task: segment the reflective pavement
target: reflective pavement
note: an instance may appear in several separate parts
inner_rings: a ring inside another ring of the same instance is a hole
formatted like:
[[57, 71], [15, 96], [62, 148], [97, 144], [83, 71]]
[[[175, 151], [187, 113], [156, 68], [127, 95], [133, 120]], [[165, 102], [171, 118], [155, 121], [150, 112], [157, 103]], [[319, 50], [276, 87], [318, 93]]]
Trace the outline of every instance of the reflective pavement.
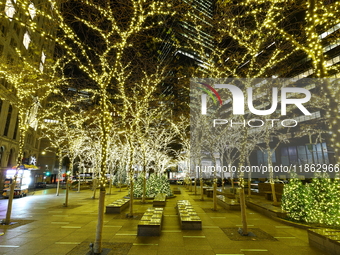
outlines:
[[[220, 207], [214, 212], [212, 199], [204, 196], [205, 200], [200, 202], [200, 196], [188, 191], [185, 187], [179, 186], [182, 192], [173, 198], [167, 199], [163, 220], [161, 236], [153, 237], [137, 237], [137, 230], [138, 220], [148, 207], [152, 207], [152, 200], [143, 205], [138, 199], [134, 204], [135, 219], [124, 218], [129, 208], [119, 215], [109, 214], [104, 214], [103, 241], [103, 247], [111, 247], [107, 254], [145, 254], [149, 255], [158, 254], [162, 255], [173, 254], [207, 254], [282, 255], [300, 254], [315, 255], [325, 254], [309, 246], [308, 241], [307, 230], [296, 228], [274, 220], [249, 209], [247, 211], [248, 225], [251, 230], [264, 232], [264, 238], [254, 237], [244, 241], [236, 231], [242, 225], [240, 211], [229, 211]], [[8, 227], [0, 225], [0, 254], [16, 254], [20, 255], [47, 254], [86, 254], [90, 243], [94, 241], [97, 221], [98, 199], [91, 199], [93, 193], [92, 190], [70, 191], [69, 207], [62, 206], [65, 201], [65, 188], [59, 196], [55, 196], [55, 188], [31, 192], [27, 197], [15, 199], [13, 204], [12, 221], [18, 223]], [[202, 230], [181, 230], [178, 216], [175, 208], [177, 200], [189, 200], [198, 214], [202, 221]], [[106, 195], [106, 205], [123, 197], [129, 193], [125, 187], [120, 193], [119, 189], [114, 188], [111, 195]], [[8, 199], [0, 199], [0, 219], [5, 218]], [[114, 243], [119, 248], [112, 248]]]

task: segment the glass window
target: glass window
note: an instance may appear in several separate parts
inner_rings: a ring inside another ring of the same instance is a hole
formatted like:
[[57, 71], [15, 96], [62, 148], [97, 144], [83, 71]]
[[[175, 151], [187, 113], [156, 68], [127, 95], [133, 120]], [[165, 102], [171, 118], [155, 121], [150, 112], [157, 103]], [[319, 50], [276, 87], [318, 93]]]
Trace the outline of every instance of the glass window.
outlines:
[[327, 164], [329, 164], [328, 151], [326, 143], [322, 143], [322, 147], [324, 159], [324, 163]]
[[288, 151], [290, 163], [293, 164], [298, 164], [297, 150], [295, 146], [290, 146], [289, 148], [288, 146]]
[[258, 164], [264, 164], [263, 155], [262, 151], [258, 150], [257, 151], [257, 160]]
[[326, 143], [320, 143], [316, 144], [309, 144], [297, 146], [282, 147], [281, 150], [281, 161], [283, 165], [298, 164], [296, 165], [309, 164], [328, 164], [329, 162], [327, 147]]
[[283, 147], [282, 149], [281, 147], [281, 159], [282, 165], [289, 165], [288, 149], [287, 147]]
[[[265, 151], [257, 150], [257, 160], [258, 164], [260, 164], [267, 165], [268, 163], [268, 155], [267, 151]], [[275, 163], [276, 162], [276, 158], [275, 151], [272, 150], [272, 156], [271, 154], [272, 163]]]
[[10, 123], [12, 112], [12, 107], [10, 104], [8, 111], [8, 113], [5, 126], [4, 132], [4, 136], [7, 136], [8, 134]]
[[318, 160], [317, 164], [318, 163], [323, 164], [324, 162], [323, 158], [323, 154], [322, 145], [319, 143], [320, 144], [316, 144], [316, 149]]
[[0, 163], [1, 165], [1, 161], [3, 157], [4, 149], [5, 151], [4, 146], [1, 146], [0, 149]]
[[17, 116], [14, 132], [13, 135], [13, 139], [16, 140], [16, 138], [18, 131], [18, 124], [19, 120]]
[[312, 164], [314, 162], [313, 160], [312, 149], [313, 149], [312, 145], [309, 144], [305, 146], [306, 148], [306, 152], [308, 160], [308, 164]]
[[313, 150], [312, 148], [313, 158], [313, 163], [317, 163], [318, 161], [317, 153], [317, 149], [315, 144], [312, 145]]
[[306, 164], [308, 163], [308, 159], [306, 151], [306, 147], [304, 146], [297, 146], [298, 156], [298, 163], [301, 164]]

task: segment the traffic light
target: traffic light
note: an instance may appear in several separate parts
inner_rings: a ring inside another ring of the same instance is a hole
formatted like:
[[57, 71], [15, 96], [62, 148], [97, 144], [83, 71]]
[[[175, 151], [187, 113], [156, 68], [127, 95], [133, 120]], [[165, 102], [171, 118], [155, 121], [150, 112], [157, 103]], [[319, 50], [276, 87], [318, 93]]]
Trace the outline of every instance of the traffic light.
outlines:
[[46, 172], [46, 176], [50, 176], [50, 172]]

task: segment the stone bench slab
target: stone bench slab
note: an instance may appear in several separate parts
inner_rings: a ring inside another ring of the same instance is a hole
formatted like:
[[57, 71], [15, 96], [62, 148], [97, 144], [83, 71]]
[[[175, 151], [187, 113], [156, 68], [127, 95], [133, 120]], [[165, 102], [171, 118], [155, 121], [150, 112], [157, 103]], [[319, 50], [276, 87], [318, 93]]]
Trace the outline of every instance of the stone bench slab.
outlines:
[[308, 231], [309, 245], [315, 247], [330, 254], [339, 255], [340, 255], [340, 230], [330, 229], [309, 229]]
[[181, 200], [177, 202], [177, 211], [179, 216], [181, 227], [181, 229], [186, 230], [201, 230], [202, 228], [202, 223], [200, 218], [193, 208], [189, 201], [187, 200]]
[[166, 203], [166, 194], [162, 193], [160, 193], [156, 195], [153, 201], [153, 207], [165, 207]]
[[140, 236], [160, 236], [161, 232], [162, 221], [163, 215], [163, 208], [148, 208], [141, 219], [138, 224], [137, 235]]
[[129, 199], [119, 199], [110, 204], [106, 206], [106, 213], [109, 214], [118, 214], [122, 212], [124, 210], [129, 206]]

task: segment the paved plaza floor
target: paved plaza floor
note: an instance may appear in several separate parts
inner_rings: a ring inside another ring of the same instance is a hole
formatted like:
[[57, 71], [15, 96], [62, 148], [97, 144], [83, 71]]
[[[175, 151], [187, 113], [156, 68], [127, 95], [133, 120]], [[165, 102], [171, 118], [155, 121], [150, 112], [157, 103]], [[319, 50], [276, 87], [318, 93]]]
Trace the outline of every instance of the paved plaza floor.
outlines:
[[[152, 200], [143, 205], [140, 200], [134, 200], [134, 218], [126, 218], [125, 215], [129, 209], [120, 214], [104, 214], [103, 247], [106, 254], [166, 255], [171, 254], [198, 255], [213, 254], [276, 255], [313, 255], [326, 254], [309, 246], [307, 232], [306, 230], [289, 226], [248, 209], [247, 217], [250, 230], [259, 235], [242, 239], [236, 230], [242, 225], [240, 211], [229, 211], [220, 207], [217, 211], [213, 211], [213, 200], [204, 196], [205, 200], [201, 201], [200, 196], [188, 191], [185, 187], [179, 186], [182, 194], [176, 194], [176, 197], [167, 200], [163, 220], [161, 236], [151, 237], [137, 237], [137, 226], [140, 218], [147, 208], [152, 206]], [[55, 188], [32, 192], [26, 197], [14, 200], [12, 216], [12, 221], [17, 223], [10, 226], [0, 226], [0, 254], [14, 254], [18, 255], [49, 254], [86, 254], [90, 251], [89, 246], [95, 239], [98, 205], [98, 198], [92, 199], [92, 190], [83, 190], [79, 193], [70, 190], [69, 207], [63, 207], [65, 196], [65, 190], [62, 190], [60, 196], [55, 196]], [[175, 208], [177, 200], [185, 200], [190, 201], [202, 221], [202, 230], [181, 230], [178, 216]], [[114, 188], [111, 195], [106, 195], [106, 205], [129, 194], [127, 190]], [[0, 199], [0, 219], [5, 218], [8, 199]]]

